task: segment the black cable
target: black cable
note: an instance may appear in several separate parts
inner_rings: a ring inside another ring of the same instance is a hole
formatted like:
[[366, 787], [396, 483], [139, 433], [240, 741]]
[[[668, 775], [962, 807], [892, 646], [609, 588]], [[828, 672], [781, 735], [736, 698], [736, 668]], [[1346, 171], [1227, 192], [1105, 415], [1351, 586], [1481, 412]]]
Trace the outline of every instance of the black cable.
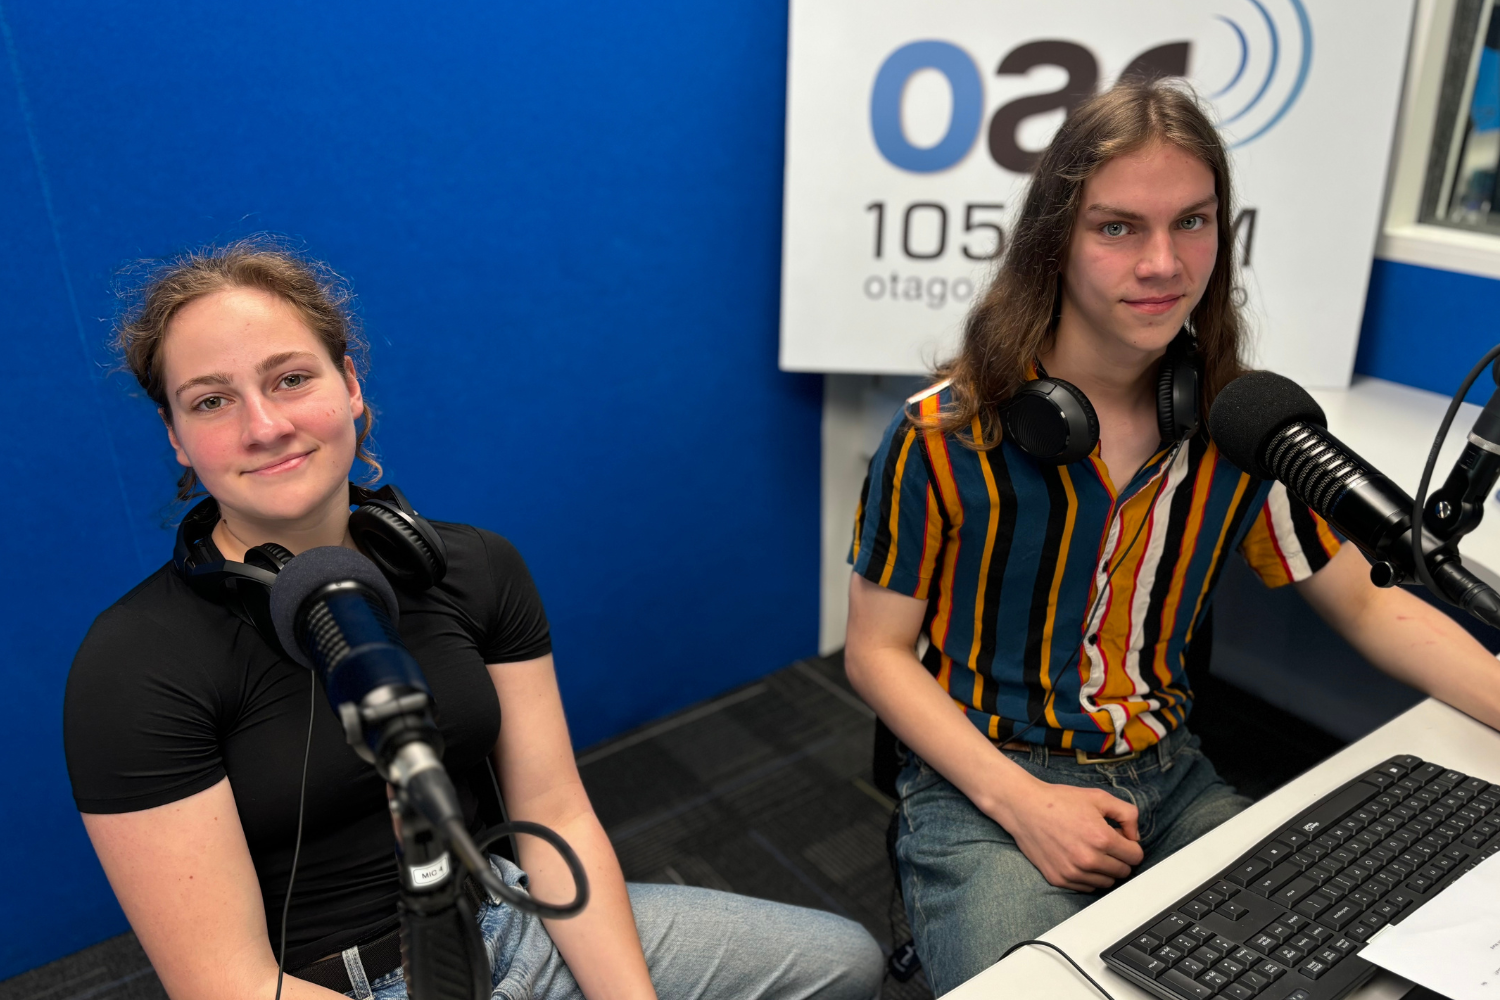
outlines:
[[275, 998], [280, 1000], [285, 968], [284, 964], [289, 910], [298, 862], [303, 831], [305, 797], [308, 767], [315, 715], [317, 684], [317, 675], [309, 671], [310, 686], [308, 724], [299, 792], [298, 819], [293, 858], [281, 917], [280, 940], [278, 959], [278, 976]]
[[[459, 819], [454, 819], [447, 824], [445, 830], [452, 846], [471, 873], [492, 896], [502, 900], [521, 911], [552, 919], [565, 919], [578, 915], [588, 904], [590, 892], [588, 879], [581, 861], [564, 839], [546, 826], [521, 820], [509, 820], [485, 831], [477, 844]], [[538, 901], [521, 891], [512, 888], [495, 876], [489, 864], [485, 849], [497, 840], [518, 834], [530, 834], [550, 844], [562, 858], [575, 883], [575, 899], [566, 904], [551, 904]]]
[[1062, 956], [1070, 964], [1101, 994], [1108, 1000], [1115, 1000], [1110, 993], [1106, 990], [1061, 948], [1049, 942], [1035, 939], [1031, 939], [1018, 942], [1010, 947], [1002, 957], [1001, 961], [1020, 948], [1027, 945], [1034, 945], [1048, 948]]
[[1426, 463], [1413, 504], [1411, 538], [1414, 567], [1419, 581], [1431, 592], [1450, 604], [1457, 604], [1436, 585], [1426, 564], [1421, 544], [1423, 529], [1424, 508], [1431, 479], [1440, 450], [1446, 439], [1452, 423], [1467, 393], [1486, 367], [1500, 357], [1500, 345], [1496, 345], [1484, 356], [1468, 374], [1450, 403], [1435, 438]]

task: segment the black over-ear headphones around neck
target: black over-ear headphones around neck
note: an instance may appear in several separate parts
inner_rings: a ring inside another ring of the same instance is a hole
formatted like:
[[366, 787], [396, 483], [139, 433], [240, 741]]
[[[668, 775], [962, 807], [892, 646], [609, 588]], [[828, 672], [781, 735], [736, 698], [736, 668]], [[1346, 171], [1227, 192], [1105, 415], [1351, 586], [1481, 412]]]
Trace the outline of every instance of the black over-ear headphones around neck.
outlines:
[[[266, 543], [248, 549], [243, 562], [225, 560], [211, 536], [220, 516], [218, 502], [210, 496], [191, 509], [178, 527], [172, 563], [181, 577], [198, 595], [224, 605], [252, 627], [276, 650], [282, 651], [269, 612], [269, 592], [280, 570], [293, 558], [293, 553], [277, 543]], [[397, 586], [416, 591], [425, 590], [440, 581], [448, 570], [445, 544], [429, 522], [417, 514], [401, 491], [392, 484], [373, 490], [350, 483], [350, 504], [359, 506], [350, 514], [349, 531], [356, 544]]]
[[[1091, 454], [1099, 441], [1099, 421], [1092, 405], [1081, 389], [1062, 379], [1048, 376], [1037, 362], [1040, 377], [1023, 383], [999, 411], [1005, 437], [1027, 454], [1041, 462], [1058, 465], [1080, 461]], [[1200, 364], [1195, 342], [1185, 329], [1174, 339], [1160, 365], [1157, 386], [1157, 420], [1162, 442], [1180, 442], [1192, 436], [1199, 428]]]

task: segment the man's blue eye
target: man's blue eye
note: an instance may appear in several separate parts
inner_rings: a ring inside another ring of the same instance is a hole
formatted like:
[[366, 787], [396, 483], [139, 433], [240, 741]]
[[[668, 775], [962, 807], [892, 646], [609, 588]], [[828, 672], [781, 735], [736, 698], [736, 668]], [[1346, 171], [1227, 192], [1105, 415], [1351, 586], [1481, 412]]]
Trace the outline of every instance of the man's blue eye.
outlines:
[[1181, 224], [1182, 228], [1190, 231], [1202, 228], [1206, 223], [1206, 219], [1202, 216], [1195, 215], [1183, 220]]
[[1103, 225], [1102, 230], [1105, 235], [1113, 237], [1123, 235], [1126, 230], [1125, 224], [1120, 222], [1113, 222]]

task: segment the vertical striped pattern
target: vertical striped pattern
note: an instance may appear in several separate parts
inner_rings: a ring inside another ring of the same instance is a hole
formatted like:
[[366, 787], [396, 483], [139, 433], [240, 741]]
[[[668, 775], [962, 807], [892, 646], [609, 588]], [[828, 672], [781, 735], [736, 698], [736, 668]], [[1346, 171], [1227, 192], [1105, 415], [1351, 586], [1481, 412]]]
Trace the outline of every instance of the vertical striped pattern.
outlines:
[[[860, 499], [851, 554], [856, 571], [880, 585], [928, 602], [924, 630], [931, 643], [923, 663], [979, 729], [998, 741], [1016, 734], [1057, 747], [1123, 753], [1150, 745], [1185, 722], [1192, 704], [1182, 660], [1231, 550], [1236, 548], [1271, 587], [1303, 579], [1324, 566], [1340, 546], [1329, 526], [1277, 484], [1252, 479], [1223, 459], [1203, 434], [1154, 457], [1129, 483], [1114, 484], [1098, 455], [1067, 467], [1040, 466], [1009, 443], [982, 453], [936, 433], [920, 431], [903, 412], [892, 422], [874, 458]], [[911, 410], [932, 416], [949, 398], [940, 386], [909, 401]]]

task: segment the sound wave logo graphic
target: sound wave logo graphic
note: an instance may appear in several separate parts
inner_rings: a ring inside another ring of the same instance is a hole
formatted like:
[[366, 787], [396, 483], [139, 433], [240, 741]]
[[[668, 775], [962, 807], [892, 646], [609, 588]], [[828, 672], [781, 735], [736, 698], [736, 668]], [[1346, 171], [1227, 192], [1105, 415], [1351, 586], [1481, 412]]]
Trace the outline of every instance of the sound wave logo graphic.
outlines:
[[1215, 87], [1215, 81], [1203, 80], [1204, 87], [1220, 113], [1220, 127], [1233, 137], [1231, 147], [1248, 145], [1274, 127], [1289, 112], [1301, 94], [1311, 68], [1314, 44], [1310, 20], [1302, 0], [1234, 0], [1217, 5], [1221, 12], [1213, 15], [1217, 30], [1201, 41], [1220, 58], [1203, 59], [1198, 65], [1233, 67], [1226, 80]]

